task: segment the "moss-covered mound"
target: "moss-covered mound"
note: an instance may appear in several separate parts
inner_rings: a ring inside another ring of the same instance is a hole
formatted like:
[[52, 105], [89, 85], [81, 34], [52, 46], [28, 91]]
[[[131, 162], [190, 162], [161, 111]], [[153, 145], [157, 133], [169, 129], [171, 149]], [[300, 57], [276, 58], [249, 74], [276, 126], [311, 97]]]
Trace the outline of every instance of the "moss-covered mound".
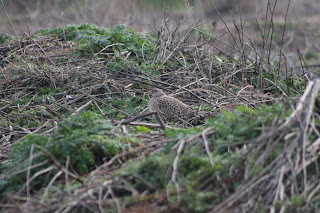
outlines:
[[[147, 38], [151, 39], [152, 37], [148, 35], [143, 33], [139, 33], [129, 27], [122, 25], [117, 25], [113, 27], [109, 28], [100, 27], [93, 24], [83, 24], [81, 25], [67, 25], [63, 28], [59, 28], [39, 30], [36, 34], [39, 34], [49, 36], [55, 36], [59, 38], [59, 40], [69, 41], [73, 41], [77, 43], [77, 48], [81, 51], [89, 53], [87, 54], [97, 53], [102, 50], [106, 50], [107, 47], [111, 47], [115, 46], [119, 51], [129, 50], [137, 53], [141, 53], [143, 45], [148, 42]], [[145, 49], [147, 55], [149, 49], [147, 45]], [[110, 53], [112, 48], [110, 48], [106, 51]]]
[[[319, 80], [289, 72], [283, 61], [275, 66], [273, 62], [256, 53], [255, 58], [245, 45], [235, 45], [231, 55], [227, 51], [217, 55], [212, 54], [216, 37], [201, 26], [171, 30], [167, 26], [158, 31], [157, 37], [137, 32], [123, 25], [105, 28], [90, 24], [68, 25], [61, 28], [40, 30], [32, 37], [18, 41], [2, 37], [1, 42], [0, 103], [1, 160], [0, 173], [1, 205], [5, 212], [16, 212], [23, 208], [29, 212], [204, 212], [317, 212], [319, 208], [319, 113]], [[149, 90], [154, 87], [161, 88], [192, 107], [196, 113], [193, 123], [179, 122], [166, 123], [164, 131], [161, 121], [146, 113], [149, 96]]]

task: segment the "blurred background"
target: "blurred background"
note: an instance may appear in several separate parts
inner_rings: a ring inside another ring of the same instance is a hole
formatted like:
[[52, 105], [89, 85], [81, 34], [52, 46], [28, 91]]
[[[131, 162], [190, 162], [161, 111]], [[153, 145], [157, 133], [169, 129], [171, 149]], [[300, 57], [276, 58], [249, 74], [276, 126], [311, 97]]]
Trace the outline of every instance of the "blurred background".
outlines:
[[[275, 26], [279, 28], [277, 37], [282, 37], [282, 32], [284, 20], [287, 9], [289, 0], [188, 0], [22, 0], [2, 0], [2, 4], [0, 10], [0, 33], [14, 33], [13, 27], [18, 35], [22, 35], [24, 32], [33, 33], [40, 29], [59, 27], [69, 24], [73, 24], [92, 23], [100, 26], [109, 27], [118, 24], [125, 24], [130, 26], [138, 31], [142, 31], [156, 33], [156, 29], [158, 29], [166, 18], [168, 26], [174, 28], [178, 23], [182, 23], [181, 28], [190, 26], [196, 22], [201, 24], [206, 30], [213, 31], [218, 31], [226, 28], [223, 22], [214, 8], [217, 9], [227, 25], [230, 25], [230, 29], [234, 30], [233, 21], [239, 22], [241, 13], [241, 19], [245, 26], [254, 26], [246, 29], [249, 35], [252, 32], [257, 32], [257, 27], [258, 19], [262, 24], [266, 17], [266, 10], [269, 3], [269, 8], [273, 9], [274, 2], [277, 2], [274, 12], [274, 16]], [[319, 50], [320, 26], [319, 17], [320, 19], [320, 0], [291, 0], [289, 6], [285, 40], [290, 47], [294, 51], [301, 48]], [[5, 12], [4, 6], [12, 23], [12, 27]]]
[[[2, 0], [3, 4], [0, 10], [0, 33], [14, 33], [5, 13], [3, 6], [4, 5], [16, 31], [19, 34], [29, 30], [33, 32], [43, 28], [61, 27], [63, 24], [72, 24], [93, 23], [102, 26], [109, 27], [118, 24], [125, 24], [131, 26], [139, 31], [152, 31], [152, 26], [156, 26], [160, 24], [164, 17], [168, 17], [173, 24], [182, 20], [186, 24], [198, 20], [202, 20], [206, 23], [210, 23], [219, 19], [218, 15], [211, 4], [209, 0], [107, 0], [11, 0]], [[231, 21], [231, 16], [237, 17], [241, 11], [242, 16], [248, 20], [254, 19], [257, 17], [263, 18], [268, 1], [266, 0], [210, 0], [213, 4], [227, 21]], [[320, 0], [291, 0], [289, 11], [289, 17], [304, 19], [310, 18], [318, 21], [320, 10]], [[280, 18], [283, 17], [286, 11], [288, 0], [279, 0], [277, 4], [275, 15]], [[276, 0], [273, 0], [269, 2], [272, 6]], [[238, 3], [240, 1], [240, 8]]]

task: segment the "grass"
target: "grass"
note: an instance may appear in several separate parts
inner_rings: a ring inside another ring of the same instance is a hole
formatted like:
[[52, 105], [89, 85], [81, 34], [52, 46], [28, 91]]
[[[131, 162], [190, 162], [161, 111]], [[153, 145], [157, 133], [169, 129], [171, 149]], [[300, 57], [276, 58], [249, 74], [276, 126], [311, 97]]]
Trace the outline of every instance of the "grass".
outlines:
[[[218, 55], [212, 54], [212, 50], [218, 48], [213, 41], [220, 42], [219, 38], [205, 30], [203, 25], [195, 25], [186, 30], [171, 30], [164, 21], [156, 37], [135, 31], [123, 25], [105, 28], [91, 24], [71, 25], [60, 28], [39, 30], [32, 38], [21, 40], [21, 49], [9, 40], [3, 41], [12, 48], [5, 49], [0, 76], [1, 85], [0, 122], [1, 139], [6, 145], [1, 148], [0, 184], [1, 202], [7, 211], [16, 211], [17, 207], [11, 204], [25, 205], [25, 201], [16, 200], [21, 197], [33, 202], [28, 204], [28, 211], [35, 212], [46, 209], [54, 211], [100, 211], [108, 209], [112, 212], [143, 207], [145, 209], [162, 206], [170, 211], [183, 212], [210, 212], [240, 211], [249, 212], [290, 211], [297, 209], [302, 212], [315, 212], [319, 209], [318, 134], [319, 124], [319, 80], [306, 78], [311, 76], [301, 57], [301, 73], [293, 71], [284, 57], [273, 58], [280, 50], [274, 50], [272, 34], [261, 34], [262, 42], [252, 46], [253, 42], [243, 34], [243, 26], [235, 24], [235, 33], [231, 52], [225, 51]], [[146, 110], [149, 98], [148, 91], [154, 87], [161, 88], [188, 104], [199, 113], [197, 126], [186, 126], [182, 123], [168, 123], [166, 130], [160, 130], [156, 119], [143, 117], [136, 121], [123, 124]], [[270, 31], [279, 29], [271, 24], [273, 20], [268, 20], [266, 25]]]

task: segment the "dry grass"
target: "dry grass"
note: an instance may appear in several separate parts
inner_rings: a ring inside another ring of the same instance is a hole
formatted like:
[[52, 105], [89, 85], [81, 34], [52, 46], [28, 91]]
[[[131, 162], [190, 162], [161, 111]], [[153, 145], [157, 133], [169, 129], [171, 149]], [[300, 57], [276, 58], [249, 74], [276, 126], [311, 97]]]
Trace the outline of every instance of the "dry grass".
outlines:
[[[318, 73], [306, 66], [302, 54], [298, 54], [300, 69], [293, 69], [297, 64], [294, 57], [287, 54], [285, 28], [281, 25], [281, 38], [275, 41], [274, 34], [277, 29], [274, 25], [275, 13], [271, 6], [266, 14], [270, 18], [261, 24], [257, 19], [255, 27], [259, 29], [254, 31], [259, 37], [252, 38], [246, 31], [247, 27], [244, 19], [228, 23], [220, 16], [220, 23], [211, 32], [203, 27], [203, 21], [196, 21], [190, 26], [186, 27], [181, 24], [172, 24], [165, 18], [160, 25], [154, 25], [153, 29], [157, 34], [156, 40], [145, 39], [155, 44], [154, 52], [139, 58], [135, 52], [118, 48], [116, 44], [112, 44], [113, 53], [101, 51], [92, 55], [72, 54], [78, 45], [71, 41], [63, 41], [53, 37], [31, 37], [25, 34], [22, 40], [0, 46], [1, 53], [0, 112], [8, 124], [0, 127], [1, 135], [1, 164], [8, 164], [8, 154], [13, 144], [23, 140], [26, 135], [36, 133], [48, 135], [56, 128], [54, 124], [63, 120], [65, 116], [76, 115], [91, 106], [98, 110], [106, 119], [111, 120], [106, 109], [116, 110], [125, 120], [112, 121], [115, 127], [121, 126], [123, 133], [128, 132], [128, 125], [143, 124], [152, 128], [160, 126], [147, 119], [135, 123], [131, 121], [138, 116], [116, 108], [104, 100], [108, 97], [117, 96], [123, 98], [133, 96], [143, 97], [153, 86], [164, 89], [200, 111], [210, 111], [207, 117], [216, 115], [222, 108], [230, 112], [242, 104], [258, 110], [264, 104], [271, 104], [282, 98], [298, 100], [292, 112], [284, 121], [279, 120], [267, 131], [263, 131], [256, 139], [237, 144], [226, 144], [229, 150], [241, 148], [248, 151], [243, 155], [244, 167], [239, 169], [231, 166], [225, 170], [228, 175], [237, 172], [236, 180], [241, 180], [240, 187], [233, 191], [228, 190], [228, 180], [218, 175], [213, 177], [221, 186], [219, 190], [223, 200], [208, 212], [255, 212], [262, 204], [271, 211], [277, 211], [279, 202], [288, 203], [296, 198], [303, 200], [306, 207], [312, 207], [319, 199], [319, 173], [318, 164], [320, 152], [319, 134], [317, 125], [319, 104], [318, 96], [320, 88]], [[128, 207], [127, 212], [140, 210], [139, 199], [145, 199], [147, 209], [160, 212], [171, 211], [180, 211], [168, 201], [175, 192], [178, 198], [184, 192], [179, 183], [180, 162], [187, 150], [201, 146], [202, 153], [210, 159], [211, 166], [214, 167], [210, 149], [218, 147], [210, 147], [209, 141], [215, 133], [215, 129], [208, 128], [196, 134], [178, 139], [165, 138], [161, 132], [138, 133], [142, 140], [141, 145], [129, 151], [115, 155], [89, 173], [81, 177], [71, 168], [69, 160], [65, 165], [61, 165], [54, 157], [37, 145], [31, 149], [38, 149], [51, 163], [47, 169], [28, 177], [27, 181], [20, 189], [9, 194], [1, 201], [2, 212], [26, 211], [31, 212], [68, 212], [85, 210], [102, 211], [106, 208], [113, 208], [117, 213]], [[162, 151], [171, 142], [177, 142], [171, 149], [174, 161], [170, 168], [170, 182], [165, 191], [155, 195], [149, 192], [155, 189], [143, 177], [131, 175], [112, 176], [131, 162], [139, 162]], [[54, 170], [58, 171], [43, 190], [32, 191], [29, 186], [33, 178]], [[46, 201], [49, 192], [56, 183], [63, 183], [66, 188], [66, 193]], [[32, 101], [40, 97], [42, 88], [62, 89], [54, 95], [55, 102], [48, 97], [40, 101]], [[131, 182], [136, 177], [146, 186], [147, 190], [141, 192], [132, 186]], [[13, 125], [22, 117], [35, 123], [31, 125]], [[158, 65], [143, 71], [139, 64]], [[115, 69], [110, 69], [108, 65], [119, 61], [123, 62]], [[126, 203], [125, 196], [130, 196], [138, 205]], [[79, 180], [80, 186], [71, 188], [71, 180]], [[26, 98], [30, 100], [21, 107], [16, 102]], [[9, 171], [1, 175], [2, 179], [14, 174]], [[130, 63], [130, 57], [138, 59], [140, 63]], [[124, 12], [131, 5], [123, 4]], [[35, 157], [30, 150], [30, 162]], [[279, 209], [284, 211], [287, 206], [283, 205]], [[153, 71], [158, 74], [151, 74], [145, 71]], [[194, 15], [190, 7], [190, 18]], [[41, 114], [30, 113], [30, 109]], [[220, 55], [211, 55], [218, 51]], [[211, 187], [209, 180], [206, 186]], [[164, 206], [160, 209], [159, 202]], [[26, 171], [15, 171], [21, 173]]]

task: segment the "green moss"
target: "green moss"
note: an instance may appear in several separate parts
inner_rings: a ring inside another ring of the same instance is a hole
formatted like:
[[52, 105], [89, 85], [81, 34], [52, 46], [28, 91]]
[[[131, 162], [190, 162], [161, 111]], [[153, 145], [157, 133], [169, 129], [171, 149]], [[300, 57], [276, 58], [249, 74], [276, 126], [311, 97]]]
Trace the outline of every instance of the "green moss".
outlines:
[[10, 34], [1, 34], [0, 32], [0, 45], [6, 43], [16, 40], [14, 36]]
[[206, 125], [215, 129], [216, 133], [213, 137], [216, 138], [216, 144], [230, 143], [235, 142], [239, 142], [256, 138], [263, 130], [269, 126], [276, 120], [280, 119], [284, 119], [291, 112], [288, 110], [284, 110], [284, 105], [280, 102], [270, 106], [265, 106], [261, 109], [257, 110], [243, 106], [237, 107], [237, 109], [233, 112], [222, 110], [223, 112], [214, 118], [207, 121]]
[[133, 176], [131, 183], [134, 187], [141, 192], [151, 187], [151, 190], [154, 191], [158, 189], [163, 189], [166, 185], [170, 178], [169, 174], [166, 172], [172, 163], [172, 158], [168, 158], [168, 156], [160, 155], [156, 155], [147, 158], [141, 161], [136, 163], [132, 163], [127, 167], [114, 174], [117, 176], [126, 176], [128, 175]]
[[46, 29], [38, 31], [37, 34], [48, 35], [52, 35], [57, 36], [60, 40], [75, 41], [78, 45], [78, 50], [89, 54], [96, 53], [100, 51], [107, 46], [111, 45], [113, 46], [104, 51], [108, 53], [113, 53], [116, 51], [122, 52], [123, 51], [132, 51], [136, 53], [140, 56], [142, 55], [142, 45], [144, 45], [144, 52], [146, 55], [150, 51], [152, 51], [153, 45], [149, 41], [143, 38], [151, 36], [145, 34], [137, 32], [131, 28], [124, 25], [117, 25], [113, 27], [109, 28], [100, 27], [93, 24], [83, 24], [81, 25], [67, 25], [63, 28]]
[[[10, 154], [10, 162], [1, 167], [1, 171], [6, 171], [13, 170], [17, 171], [28, 167], [29, 158], [31, 157], [31, 149], [33, 149], [33, 155], [32, 165], [46, 161], [49, 161], [44, 165], [31, 170], [31, 175], [47, 167], [52, 159], [48, 158], [41, 150], [32, 146], [36, 145], [47, 151], [62, 165], [66, 164], [67, 157], [70, 157], [70, 166], [81, 174], [87, 173], [95, 167], [103, 162], [103, 159], [107, 159], [117, 154], [121, 151], [131, 149], [131, 147], [138, 145], [140, 140], [132, 135], [122, 135], [121, 130], [116, 128], [102, 117], [89, 111], [60, 122], [55, 132], [51, 135], [29, 135], [22, 141], [14, 145]], [[24, 183], [26, 180], [26, 172], [21, 173], [13, 176], [6, 180], [8, 185], [6, 191], [19, 187], [21, 182]], [[37, 177], [32, 183], [32, 187], [39, 187], [47, 182], [48, 178], [58, 171], [53, 171], [55, 172]]]
[[192, 135], [201, 133], [204, 129], [204, 127], [192, 127], [187, 129], [179, 128], [174, 128], [166, 129], [165, 131], [165, 135], [166, 137], [175, 138], [181, 138], [186, 137]]
[[139, 114], [141, 112], [147, 107], [148, 99], [145, 97], [137, 96], [133, 94], [127, 97], [111, 96], [107, 97], [105, 100], [107, 105], [112, 105], [113, 108], [111, 110], [110, 108], [106, 109], [108, 117], [113, 119], [117, 119], [120, 120], [124, 118], [125, 118], [125, 114], [122, 113], [123, 110], [126, 114], [133, 115]]
[[150, 131], [150, 129], [145, 126], [136, 126], [135, 129], [136, 127], [136, 131], [134, 132], [139, 132], [146, 133]]
[[174, 206], [175, 205], [179, 204], [179, 209], [183, 212], [193, 212], [197, 213], [208, 212], [208, 209], [211, 209], [214, 205], [219, 204], [222, 200], [222, 199], [219, 193], [211, 192], [209, 191], [199, 192], [190, 187], [186, 187], [186, 190], [184, 191], [180, 201], [179, 201], [173, 197], [171, 198], [171, 202]]
[[[185, 212], [205, 212], [221, 202], [222, 198], [220, 194], [216, 190], [221, 188], [221, 183], [225, 184], [229, 191], [235, 191], [241, 184], [245, 164], [241, 152], [224, 148], [219, 148], [219, 146], [254, 139], [277, 120], [285, 118], [291, 111], [284, 111], [284, 105], [280, 102], [270, 106], [265, 106], [261, 109], [257, 110], [244, 106], [239, 106], [234, 112], [224, 111], [214, 119], [208, 120], [205, 126], [185, 129], [169, 129], [165, 130], [165, 136], [176, 139], [170, 146], [166, 148], [156, 156], [149, 157], [142, 162], [133, 164], [117, 174], [121, 176], [131, 176], [130, 181], [134, 188], [142, 192], [146, 190], [150, 190], [150, 186], [155, 186], [152, 191], [157, 189], [157, 192], [163, 190], [170, 191], [168, 199], [170, 203]], [[177, 187], [171, 182], [173, 161], [176, 159], [176, 148], [172, 150], [172, 147], [179, 141], [184, 138], [189, 138], [199, 134], [199, 138], [195, 137], [192, 141], [188, 141], [184, 146], [178, 161], [178, 172], [177, 181], [181, 191], [178, 197]], [[200, 134], [206, 128], [212, 128], [214, 133], [206, 138], [211, 150], [209, 154], [204, 151], [204, 144]], [[275, 158], [279, 153], [283, 146], [278, 146], [272, 154], [270, 158]], [[230, 168], [237, 168], [237, 172], [238, 176], [230, 175]], [[248, 159], [256, 160], [253, 155], [249, 155]]]

